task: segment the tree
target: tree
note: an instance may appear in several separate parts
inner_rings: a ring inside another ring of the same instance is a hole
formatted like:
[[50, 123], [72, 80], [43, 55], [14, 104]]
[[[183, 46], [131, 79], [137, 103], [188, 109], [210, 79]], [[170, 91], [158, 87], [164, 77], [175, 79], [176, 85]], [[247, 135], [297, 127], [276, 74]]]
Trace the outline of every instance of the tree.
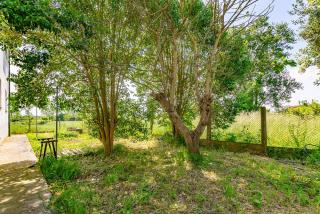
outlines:
[[13, 28], [21, 33], [29, 39], [39, 44], [46, 44], [51, 57], [47, 67], [42, 70], [48, 79], [56, 78], [60, 88], [62, 88], [74, 97], [76, 102], [84, 101], [83, 105], [92, 123], [99, 131], [99, 137], [104, 147], [106, 155], [110, 155], [112, 151], [115, 130], [117, 122], [117, 105], [120, 91], [124, 83], [124, 77], [129, 68], [130, 63], [138, 49], [133, 48], [139, 41], [137, 37], [140, 25], [134, 21], [134, 16], [137, 12], [136, 6], [129, 1], [106, 1], [102, 0], [96, 1], [85, 0], [79, 1], [64, 1], [34, 0], [27, 3], [22, 0], [4, 1], [1, 7], [7, 22]]
[[297, 89], [301, 88], [301, 84], [297, 82], [294, 78], [290, 77], [287, 67], [296, 65], [295, 61], [290, 58], [290, 53], [287, 51], [292, 49], [292, 45], [295, 41], [295, 37], [293, 31], [285, 24], [272, 25], [268, 23], [268, 19], [265, 17], [257, 21], [246, 33], [245, 37], [248, 44], [248, 48], [250, 52], [252, 64], [252, 71], [248, 73], [245, 80], [246, 84], [242, 84], [236, 91], [240, 91], [238, 98], [240, 109], [246, 111], [257, 111], [262, 105], [269, 105], [275, 108], [280, 108], [284, 102], [289, 101], [293, 92]]
[[[234, 31], [235, 36], [239, 30], [240, 31], [251, 25], [253, 19], [259, 15], [250, 13], [249, 10], [257, 1], [251, 0], [208, 1], [206, 4], [201, 0], [179, 1], [171, 0], [173, 1], [154, 1], [142, 2], [143, 6], [142, 19], [145, 24], [146, 38], [145, 48], [142, 57], [141, 67], [138, 73], [140, 78], [135, 81], [145, 85], [148, 89], [152, 97], [159, 102], [163, 109], [168, 113], [169, 117], [175, 128], [184, 139], [190, 153], [199, 153], [199, 141], [200, 137], [208, 123], [213, 99], [213, 94], [212, 87], [219, 72], [218, 66], [221, 58], [221, 46], [222, 42], [229, 32]], [[183, 85], [183, 90], [188, 91], [190, 100], [194, 103], [199, 115], [199, 121], [194, 129], [187, 127], [179, 114], [177, 107], [178, 96], [179, 76], [180, 71], [188, 76], [187, 80], [190, 84], [189, 86]]]
[[[298, 16], [298, 20], [295, 21], [295, 23], [301, 25], [302, 30], [300, 34], [303, 39], [307, 42], [307, 47], [301, 51], [301, 55], [299, 64], [301, 65], [301, 70], [304, 71], [309, 67], [313, 65], [320, 68], [320, 40], [319, 36], [315, 36], [320, 34], [320, 0], [306, 0], [308, 1], [300, 0], [296, 0], [296, 2], [293, 6], [293, 10], [291, 13]], [[316, 84], [320, 85], [320, 79], [318, 79]]]

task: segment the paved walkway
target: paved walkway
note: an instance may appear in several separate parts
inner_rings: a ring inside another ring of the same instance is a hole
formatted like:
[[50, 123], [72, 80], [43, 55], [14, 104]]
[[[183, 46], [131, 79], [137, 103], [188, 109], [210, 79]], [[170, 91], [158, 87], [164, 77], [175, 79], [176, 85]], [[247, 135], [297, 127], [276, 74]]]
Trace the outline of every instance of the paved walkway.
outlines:
[[32, 213], [36, 214], [41, 213], [49, 213], [45, 207], [49, 200], [50, 196], [50, 192], [48, 191], [48, 187], [41, 173], [37, 167], [33, 167], [37, 160], [29, 142], [25, 135], [15, 135], [5, 140], [4, 142], [0, 143], [0, 213], [13, 214], [17, 213], [21, 214], [26, 213]]

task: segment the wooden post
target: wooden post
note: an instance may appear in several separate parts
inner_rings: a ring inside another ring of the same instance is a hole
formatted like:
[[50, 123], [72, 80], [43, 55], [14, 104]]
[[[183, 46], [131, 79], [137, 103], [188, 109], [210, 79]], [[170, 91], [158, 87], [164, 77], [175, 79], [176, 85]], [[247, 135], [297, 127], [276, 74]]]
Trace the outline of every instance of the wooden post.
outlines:
[[261, 143], [263, 147], [264, 153], [265, 154], [267, 154], [267, 124], [266, 107], [261, 107]]

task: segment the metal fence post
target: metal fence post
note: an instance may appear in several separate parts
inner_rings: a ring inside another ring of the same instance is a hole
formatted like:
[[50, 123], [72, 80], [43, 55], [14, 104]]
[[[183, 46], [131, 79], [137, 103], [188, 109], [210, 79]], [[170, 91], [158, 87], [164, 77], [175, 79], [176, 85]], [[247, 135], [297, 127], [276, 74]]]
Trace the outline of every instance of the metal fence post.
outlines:
[[267, 124], [266, 107], [261, 107], [261, 143], [263, 147], [264, 154], [267, 154]]

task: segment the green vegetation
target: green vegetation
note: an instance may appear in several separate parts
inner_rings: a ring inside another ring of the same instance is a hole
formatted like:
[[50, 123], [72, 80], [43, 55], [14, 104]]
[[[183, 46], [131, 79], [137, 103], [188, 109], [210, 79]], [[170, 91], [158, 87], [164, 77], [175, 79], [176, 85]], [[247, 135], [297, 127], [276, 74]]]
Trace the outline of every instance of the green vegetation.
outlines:
[[[268, 17], [272, 4], [262, 8], [256, 7], [257, 0], [160, 0], [82, 1], [59, 0], [2, 0], [0, 6], [0, 46], [8, 49], [13, 64], [19, 66], [19, 71], [9, 77], [17, 85], [10, 101], [12, 111], [20, 117], [19, 111], [25, 110], [28, 116], [25, 122], [14, 121], [11, 133], [27, 133], [34, 150], [38, 153], [40, 145], [37, 138], [54, 137], [55, 124], [52, 119], [40, 117], [37, 134], [31, 112], [32, 107], [37, 107], [52, 116], [56, 108], [61, 112], [72, 112], [84, 121], [59, 122], [58, 161], [49, 156], [40, 162], [40, 166], [53, 194], [50, 204], [53, 213], [264, 213], [319, 213], [320, 199], [319, 148], [306, 158], [305, 165], [244, 154], [236, 154], [200, 147], [200, 137], [204, 138], [206, 129], [208, 139], [253, 143], [260, 143], [260, 115], [256, 113], [242, 113], [258, 111], [261, 105], [270, 105], [275, 109], [280, 109], [301, 86], [287, 71], [287, 67], [297, 65], [289, 54], [296, 39], [295, 34], [286, 23], [271, 24]], [[267, 117], [269, 145], [290, 148], [315, 148], [320, 145], [318, 103], [279, 113], [269, 113]], [[309, 16], [302, 35], [309, 43], [306, 65], [318, 65], [319, 39], [314, 40], [317, 31], [319, 4], [309, 0], [307, 10], [299, 10], [305, 5], [302, 0], [297, 0], [296, 14]], [[69, 155], [64, 152], [72, 149], [80, 151]], [[59, 115], [61, 121], [65, 115]]]
[[301, 103], [299, 106], [291, 107], [288, 108], [284, 111], [290, 114], [292, 114], [298, 116], [302, 118], [306, 118], [311, 117], [320, 116], [320, 103], [319, 103], [315, 101], [310, 102], [312, 103], [305, 102], [301, 102]]
[[62, 158], [58, 160], [51, 156], [49, 156], [45, 158], [40, 162], [40, 167], [42, 172], [44, 176], [47, 180], [58, 180], [67, 181], [74, 180], [80, 173], [80, 167], [78, 163], [69, 161], [66, 159]]
[[[36, 120], [33, 118], [31, 122], [30, 131], [30, 133], [35, 133], [38, 128], [38, 133], [45, 133], [52, 133], [54, 136], [53, 132], [55, 132], [55, 121], [51, 120], [38, 120], [37, 128], [36, 130]], [[85, 130], [87, 129], [83, 121], [61, 121], [58, 123], [59, 131], [62, 133], [66, 133], [68, 128], [79, 128]], [[26, 120], [18, 120], [20, 121], [15, 121], [11, 122], [11, 133], [14, 134], [21, 134], [28, 133], [29, 127], [28, 121]]]
[[[305, 147], [313, 149], [320, 145], [320, 117], [318, 116], [303, 118], [295, 115], [282, 113], [275, 113], [269, 112], [267, 117], [268, 146], [295, 148], [301, 148]], [[219, 140], [223, 140], [235, 142], [256, 143], [260, 143], [260, 115], [259, 111], [254, 113], [244, 113], [236, 117], [236, 121], [228, 128], [224, 130], [215, 130], [214, 139]]]
[[[59, 176], [48, 180], [53, 195], [50, 205], [51, 209], [63, 213], [100, 213], [106, 211], [113, 213], [149, 213], [153, 212], [168, 213], [204, 213], [208, 211], [216, 213], [229, 213], [233, 212], [248, 213], [258, 212], [269, 213], [277, 212], [286, 213], [316, 213], [320, 208], [320, 174], [315, 165], [301, 165], [297, 163], [293, 165], [279, 162], [272, 159], [246, 154], [237, 154], [220, 151], [210, 150], [203, 148], [201, 161], [194, 162], [189, 156], [186, 148], [166, 141], [160, 142], [151, 140], [143, 142], [132, 142], [125, 139], [116, 144], [113, 155], [108, 159], [103, 159], [103, 150], [100, 146], [94, 151], [81, 155], [64, 158], [51, 165], [67, 165], [66, 171], [73, 171], [75, 164], [81, 167], [80, 174], [70, 177], [74, 182], [67, 179], [63, 179]], [[60, 167], [49, 167], [53, 173]]]

